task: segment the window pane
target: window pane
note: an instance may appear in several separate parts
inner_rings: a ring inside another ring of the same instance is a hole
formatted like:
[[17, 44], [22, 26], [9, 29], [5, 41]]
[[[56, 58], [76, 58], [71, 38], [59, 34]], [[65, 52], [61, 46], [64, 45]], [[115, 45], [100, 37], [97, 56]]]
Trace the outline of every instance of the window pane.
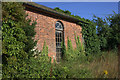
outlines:
[[61, 23], [60, 22], [56, 22], [55, 27], [57, 29], [63, 29], [63, 27]]
[[62, 38], [60, 38], [60, 42], [62, 42]]
[[61, 34], [62, 34], [60, 31], [60, 37], [61, 39]]
[[59, 24], [60, 23], [56, 23], [55, 27], [58, 28]]

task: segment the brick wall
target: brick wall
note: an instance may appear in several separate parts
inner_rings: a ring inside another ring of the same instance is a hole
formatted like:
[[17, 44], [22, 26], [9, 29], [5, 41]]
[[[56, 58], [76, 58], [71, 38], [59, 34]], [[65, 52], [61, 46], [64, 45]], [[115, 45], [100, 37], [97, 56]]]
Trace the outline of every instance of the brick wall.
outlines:
[[28, 18], [32, 20], [31, 22], [32, 24], [32, 21], [36, 20], [37, 22], [37, 24], [35, 30], [36, 31], [35, 40], [38, 40], [37, 44], [37, 48], [40, 50], [42, 50], [44, 42], [45, 40], [46, 42], [46, 43], [48, 46], [48, 50], [49, 54], [47, 54], [51, 57], [54, 57], [52, 56], [57, 54], [55, 54], [56, 52], [56, 48], [55, 33], [55, 24], [57, 21], [61, 21], [63, 23], [64, 27], [64, 36], [66, 47], [67, 45], [67, 38], [68, 36], [71, 41], [74, 49], [76, 46], [75, 40], [74, 37], [75, 39], [74, 33], [76, 33], [76, 36], [80, 36], [80, 39], [82, 39], [81, 28], [80, 26], [74, 23], [73, 23], [59, 19], [57, 19], [50, 17], [37, 13], [36, 13], [29, 11], [26, 10], [26, 14], [28, 14], [27, 20]]

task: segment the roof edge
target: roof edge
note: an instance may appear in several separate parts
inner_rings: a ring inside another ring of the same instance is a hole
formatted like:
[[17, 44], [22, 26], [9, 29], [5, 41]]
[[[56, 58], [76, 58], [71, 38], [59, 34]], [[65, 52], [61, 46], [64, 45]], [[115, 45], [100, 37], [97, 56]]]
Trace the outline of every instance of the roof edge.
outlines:
[[39, 11], [42, 10], [43, 12], [47, 12], [47, 14], [55, 14], [52, 16], [59, 16], [63, 19], [67, 21], [68, 21], [78, 24], [80, 22], [87, 24], [89, 24], [85, 22], [78, 19], [65, 14], [54, 10], [54, 9], [41, 5], [38, 4], [33, 2], [24, 2], [23, 5], [31, 6], [31, 7], [35, 8]]

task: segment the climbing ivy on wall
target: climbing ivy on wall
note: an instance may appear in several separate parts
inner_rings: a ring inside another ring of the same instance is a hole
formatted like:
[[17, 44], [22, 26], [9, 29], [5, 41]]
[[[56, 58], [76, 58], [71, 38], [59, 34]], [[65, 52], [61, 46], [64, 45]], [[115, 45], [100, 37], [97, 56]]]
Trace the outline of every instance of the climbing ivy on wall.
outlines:
[[85, 44], [84, 42], [85, 46], [85, 51], [88, 53], [86, 54], [92, 53], [90, 54], [95, 54], [100, 52], [100, 45], [98, 37], [96, 33], [96, 25], [95, 24], [91, 22], [92, 23], [87, 24], [83, 24], [79, 23], [81, 26], [82, 24], [82, 33], [84, 40]]

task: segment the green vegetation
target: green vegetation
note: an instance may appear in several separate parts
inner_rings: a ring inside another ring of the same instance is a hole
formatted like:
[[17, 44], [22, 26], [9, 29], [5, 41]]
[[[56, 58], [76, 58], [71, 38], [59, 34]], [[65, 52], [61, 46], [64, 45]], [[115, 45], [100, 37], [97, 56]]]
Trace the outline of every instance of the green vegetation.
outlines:
[[[117, 50], [113, 50], [109, 52], [107, 51], [103, 51], [99, 53], [95, 54], [90, 54], [86, 56], [85, 54], [84, 47], [80, 45], [80, 43], [76, 45], [78, 46], [74, 49], [73, 50], [71, 42], [68, 37], [67, 49], [66, 47], [65, 51], [64, 56], [61, 60], [59, 64], [55, 64], [53, 70], [53, 76], [54, 74], [56, 78], [62, 78], [60, 77], [65, 78], [118, 78], [118, 59]], [[79, 41], [79, 38], [77, 38], [76, 43], [80, 42]]]
[[[2, 74], [3, 77], [12, 78], [16, 77], [21, 71], [19, 71], [23, 66], [24, 68], [24, 62], [27, 57], [27, 53], [24, 50], [25, 46], [25, 42], [27, 42], [27, 35], [26, 37], [24, 30], [20, 27], [23, 26], [21, 20], [22, 22], [23, 17], [23, 7], [19, 7], [23, 5], [20, 3], [16, 4], [18, 3], [3, 3], [3, 14], [5, 13], [7, 15], [3, 15], [2, 21], [2, 53], [3, 69], [2, 67], [3, 72]], [[19, 12], [19, 10], [22, 11], [22, 12]], [[18, 16], [17, 14], [18, 11]], [[15, 8], [16, 6], [16, 10]]]
[[[100, 18], [95, 16], [95, 18], [91, 21], [87, 19], [82, 18], [78, 16], [71, 15], [71, 12], [67, 11], [64, 11], [58, 8], [55, 8], [55, 10], [59, 11], [76, 18], [85, 22], [87, 22], [87, 24], [79, 23], [82, 27], [82, 35], [84, 39], [84, 43], [83, 44], [75, 34], [75, 37], [76, 45], [77, 45], [75, 49], [72, 47], [72, 43], [70, 39], [68, 37], [67, 45], [66, 47], [64, 43], [62, 43], [62, 54], [63, 52], [62, 58], [60, 63], [58, 64], [57, 64], [54, 59], [54, 63], [51, 63], [51, 59], [48, 55], [48, 48], [45, 41], [42, 51], [40, 53], [37, 49], [35, 50], [34, 50], [36, 43], [34, 40], [35, 33], [34, 29], [36, 24], [36, 21], [34, 21], [31, 26], [30, 24], [31, 20], [26, 20], [26, 16], [27, 16], [24, 11], [24, 6], [23, 8], [22, 3], [8, 2], [6, 2], [2, 4], [3, 15], [2, 20], [2, 62], [3, 60], [2, 69], [3, 67], [2, 73], [2, 77], [5, 78], [118, 78], [118, 58], [117, 54], [118, 48], [117, 48], [120, 43], [120, 29], [118, 26], [120, 15], [116, 14], [112, 15], [104, 20]], [[97, 27], [97, 32], [96, 29], [96, 25]]]
[[[26, 15], [24, 11], [24, 6], [23, 8], [22, 3], [8, 2], [4, 3], [3, 2], [2, 8], [3, 12], [2, 25], [2, 58], [3, 62], [2, 75], [3, 78], [32, 78], [36, 77], [36, 78], [49, 76], [49, 71], [50, 69], [49, 64], [51, 64], [49, 60], [49, 57], [47, 56], [48, 52], [46, 48], [44, 45], [43, 50], [37, 58], [34, 57], [32, 49], [34, 48], [36, 43], [33, 38], [34, 38], [35, 33], [34, 29], [36, 24], [36, 22], [33, 22], [31, 26], [30, 24], [31, 20], [25, 20], [26, 16], [25, 18]], [[35, 75], [38, 74], [37, 76]], [[45, 52], [47, 51], [47, 53]]]

